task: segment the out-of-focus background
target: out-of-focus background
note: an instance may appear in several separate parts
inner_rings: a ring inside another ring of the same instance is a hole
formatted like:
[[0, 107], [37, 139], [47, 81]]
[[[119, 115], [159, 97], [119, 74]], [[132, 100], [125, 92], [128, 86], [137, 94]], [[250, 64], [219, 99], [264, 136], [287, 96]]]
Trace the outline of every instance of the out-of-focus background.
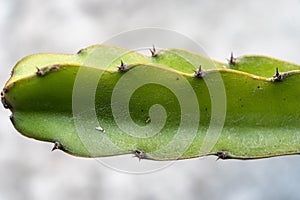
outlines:
[[[210, 57], [222, 61], [233, 51], [235, 55], [252, 54], [262, 54], [294, 62], [300, 63], [300, 0], [294, 0], [258, 0], [246, 1], [232, 0], [220, 1], [214, 0], [174, 1], [142, 0], [138, 1], [106, 0], [53, 0], [49, 1], [27, 0], [0, 0], [0, 85], [3, 86], [9, 77], [11, 69], [19, 59], [29, 54], [53, 52], [62, 53], [75, 53], [80, 49], [103, 41], [120, 32], [141, 27], [159, 27], [177, 31], [192, 38], [203, 46]], [[59, 151], [51, 152], [52, 144], [45, 143], [25, 138], [14, 129], [9, 119], [10, 111], [1, 108], [0, 116], [0, 200], [14, 199], [49, 200], [70, 199], [74, 200], [85, 199], [205, 199], [241, 200], [278, 199], [300, 199], [300, 156], [290, 156], [259, 160], [246, 161], [228, 160], [224, 161], [211, 157], [181, 161], [155, 173], [136, 175], [121, 173], [108, 168], [91, 159], [73, 157]]]

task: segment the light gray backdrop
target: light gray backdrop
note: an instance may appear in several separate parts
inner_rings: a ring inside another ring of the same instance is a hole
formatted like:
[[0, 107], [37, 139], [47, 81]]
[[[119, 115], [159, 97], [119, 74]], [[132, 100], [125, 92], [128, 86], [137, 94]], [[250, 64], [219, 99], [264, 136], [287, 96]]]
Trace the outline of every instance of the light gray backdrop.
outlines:
[[[9, 77], [11, 69], [18, 60], [29, 54], [50, 52], [65, 53], [75, 53], [81, 48], [101, 42], [120, 32], [140, 27], [160, 27], [174, 30], [189, 36], [201, 44], [211, 58], [223, 61], [233, 51], [235, 55], [252, 54], [262, 54], [294, 62], [300, 63], [300, 0], [264, 0], [240, 1], [236, 0], [162, 1], [154, 0], [140, 1], [58, 0], [41, 1], [35, 0], [0, 0], [0, 82], [1, 88]], [[0, 108], [0, 200], [15, 199], [47, 200], [74, 199], [197, 199], [250, 200], [257, 199], [298, 199], [300, 195], [300, 156], [291, 156], [260, 160], [246, 161], [227, 160], [216, 161], [214, 157], [181, 161], [161, 171], [145, 175], [130, 175], [116, 172], [101, 165], [93, 159], [76, 158], [59, 151], [50, 152], [52, 145], [23, 137], [15, 130], [9, 120], [10, 111]]]

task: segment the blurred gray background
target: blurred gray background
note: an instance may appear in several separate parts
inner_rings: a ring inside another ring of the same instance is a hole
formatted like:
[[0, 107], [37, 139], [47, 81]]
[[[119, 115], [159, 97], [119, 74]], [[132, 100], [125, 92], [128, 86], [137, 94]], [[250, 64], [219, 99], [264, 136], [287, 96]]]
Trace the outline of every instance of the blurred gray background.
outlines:
[[[300, 0], [294, 0], [259, 0], [245, 1], [233, 0], [163, 1], [153, 0], [149, 1], [93, 0], [53, 0], [49, 1], [27, 0], [0, 0], [0, 82], [1, 88], [8, 79], [12, 68], [19, 59], [30, 54], [51, 52], [64, 53], [75, 53], [81, 48], [101, 42], [120, 32], [141, 27], [159, 27], [171, 29], [191, 37], [203, 46], [210, 57], [222, 61], [233, 51], [237, 56], [245, 54], [262, 54], [294, 62], [300, 63]], [[0, 112], [0, 200], [15, 199], [47, 200], [74, 199], [211, 199], [237, 200], [270, 199], [300, 199], [300, 156], [290, 156], [248, 161], [222, 160], [216, 161], [216, 157], [180, 161], [165, 169], [152, 174], [133, 175], [117, 172], [100, 164], [93, 159], [86, 159], [73, 157], [59, 151], [51, 152], [52, 144], [45, 143], [25, 138], [16, 131], [9, 120], [10, 112], [2, 108]]]

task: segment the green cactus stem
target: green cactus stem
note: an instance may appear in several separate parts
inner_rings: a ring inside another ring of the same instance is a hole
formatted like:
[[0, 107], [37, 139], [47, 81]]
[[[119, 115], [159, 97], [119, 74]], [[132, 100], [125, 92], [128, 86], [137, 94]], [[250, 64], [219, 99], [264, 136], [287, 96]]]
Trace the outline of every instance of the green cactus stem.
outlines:
[[[215, 155], [222, 159], [252, 159], [294, 154], [300, 153], [300, 108], [298, 102], [300, 98], [300, 66], [271, 58], [260, 56], [246, 56], [237, 58], [226, 64], [180, 49], [153, 50], [150, 56], [108, 45], [96, 45], [80, 51], [76, 55], [42, 54], [33, 55], [20, 60], [13, 70], [12, 76], [6, 84], [2, 92], [2, 104], [12, 112], [11, 119], [14, 126], [19, 132], [28, 137], [54, 143], [53, 150], [59, 149], [76, 156], [89, 157], [100, 157], [127, 154], [133, 154], [140, 159], [165, 160], [187, 159], [202, 156]], [[222, 128], [214, 130], [214, 125]]]

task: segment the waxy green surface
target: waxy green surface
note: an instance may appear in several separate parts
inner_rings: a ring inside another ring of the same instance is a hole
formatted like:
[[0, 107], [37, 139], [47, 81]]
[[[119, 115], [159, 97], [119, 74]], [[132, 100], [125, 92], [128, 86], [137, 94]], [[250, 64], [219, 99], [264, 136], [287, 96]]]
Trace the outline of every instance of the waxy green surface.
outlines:
[[[12, 112], [12, 121], [16, 129], [25, 136], [43, 141], [56, 142], [61, 150], [77, 156], [90, 157], [97, 157], [127, 154], [134, 154], [138, 150], [143, 152], [142, 159], [167, 160], [184, 159], [208, 155], [216, 155], [222, 158], [253, 159], [300, 153], [300, 108], [299, 104], [300, 94], [300, 66], [271, 58], [259, 56], [247, 56], [238, 58], [234, 64], [221, 63], [181, 49], [170, 49], [159, 51], [153, 58], [121, 48], [105, 45], [96, 45], [80, 51], [76, 55], [42, 54], [29, 56], [18, 62], [13, 71], [12, 76], [4, 87], [2, 101]], [[122, 107], [125, 96], [129, 95], [129, 89], [133, 84], [148, 82], [135, 90], [130, 96], [128, 108]], [[149, 109], [158, 103], [166, 110], [158, 115], [151, 115]], [[164, 122], [160, 130], [156, 133], [140, 131], [140, 127], [153, 126], [153, 131], [160, 125]], [[277, 68], [284, 72], [282, 81], [276, 81], [273, 77]], [[208, 132], [209, 126], [216, 124], [221, 127], [220, 131]], [[112, 111], [113, 106], [121, 109], [117, 112], [125, 114], [115, 118]], [[203, 77], [195, 77], [194, 71], [198, 70], [200, 64]], [[125, 71], [118, 70], [121, 60], [127, 66]], [[212, 145], [203, 150], [208, 137]], [[129, 128], [129, 133], [120, 128], [120, 123]], [[224, 124], [218, 124], [218, 113], [221, 121], [225, 119]], [[87, 103], [93, 93], [92, 105]], [[210, 119], [217, 114], [214, 123]], [[125, 115], [128, 110], [131, 120]], [[184, 125], [179, 135], [177, 130]], [[96, 119], [90, 119], [94, 112]], [[161, 117], [165, 112], [166, 118]], [[99, 131], [100, 126], [104, 131]]]

